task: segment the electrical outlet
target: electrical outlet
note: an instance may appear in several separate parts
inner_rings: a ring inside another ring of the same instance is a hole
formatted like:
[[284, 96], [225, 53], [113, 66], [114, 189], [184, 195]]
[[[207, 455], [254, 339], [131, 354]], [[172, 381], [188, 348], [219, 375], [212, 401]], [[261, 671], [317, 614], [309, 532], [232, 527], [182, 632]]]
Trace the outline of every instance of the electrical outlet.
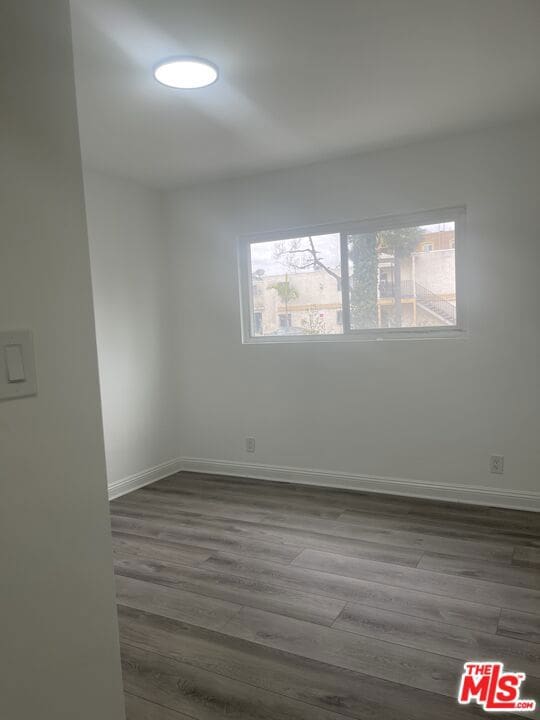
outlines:
[[500, 455], [492, 455], [490, 459], [490, 472], [494, 474], [504, 474], [504, 456]]
[[255, 438], [249, 437], [247, 438], [246, 439], [246, 452], [250, 453], [254, 453], [255, 451], [255, 444], [256, 446]]

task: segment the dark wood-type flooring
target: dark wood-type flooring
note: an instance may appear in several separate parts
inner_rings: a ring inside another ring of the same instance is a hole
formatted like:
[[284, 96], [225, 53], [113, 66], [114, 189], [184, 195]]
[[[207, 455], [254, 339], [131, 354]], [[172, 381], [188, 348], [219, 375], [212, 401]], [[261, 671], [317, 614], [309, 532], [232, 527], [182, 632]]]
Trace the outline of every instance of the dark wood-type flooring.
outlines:
[[[508, 669], [528, 673], [522, 696], [540, 701], [540, 514], [190, 473], [180, 473], [111, 502], [114, 555], [127, 720], [242, 720], [449, 720], [490, 717], [479, 707], [457, 705], [456, 694], [464, 660], [502, 660]], [[524, 717], [498, 713], [496, 718]]]

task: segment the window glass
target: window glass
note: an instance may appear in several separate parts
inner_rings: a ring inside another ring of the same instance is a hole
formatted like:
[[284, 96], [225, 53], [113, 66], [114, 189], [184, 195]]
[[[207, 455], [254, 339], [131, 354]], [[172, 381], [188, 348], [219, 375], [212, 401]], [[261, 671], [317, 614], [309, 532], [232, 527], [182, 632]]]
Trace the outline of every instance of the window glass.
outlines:
[[295, 335], [325, 335], [343, 331], [337, 314], [342, 308], [340, 242], [340, 233], [317, 235], [274, 241], [251, 243], [250, 248], [253, 317], [252, 322], [252, 332], [264, 336]]
[[456, 286], [456, 234], [462, 227], [459, 220], [464, 211], [455, 209], [417, 214], [408, 219], [383, 219], [347, 225], [345, 230], [317, 232], [278, 239], [246, 241], [242, 291], [245, 317], [249, 319], [249, 337], [254, 338], [288, 338], [318, 336], [372, 335], [377, 331], [458, 329]]
[[381, 328], [447, 327], [456, 325], [455, 241], [455, 223], [450, 222], [423, 226], [413, 226], [360, 234], [348, 234], [350, 313], [350, 327], [354, 330]]

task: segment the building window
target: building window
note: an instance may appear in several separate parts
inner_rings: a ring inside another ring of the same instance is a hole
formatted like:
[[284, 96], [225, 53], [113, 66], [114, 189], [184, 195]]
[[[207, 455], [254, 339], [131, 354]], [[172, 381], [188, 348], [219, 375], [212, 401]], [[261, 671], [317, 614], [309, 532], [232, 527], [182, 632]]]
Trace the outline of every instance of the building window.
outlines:
[[[289, 341], [297, 339], [366, 339], [387, 335], [404, 336], [422, 333], [443, 335], [463, 329], [463, 316], [456, 286], [456, 245], [460, 252], [463, 229], [464, 209], [451, 209], [402, 217], [360, 222], [314, 230], [242, 239], [241, 244], [242, 308], [245, 319], [244, 341]], [[255, 280], [260, 291], [257, 295], [257, 310], [253, 309]]]
[[262, 318], [262, 312], [255, 311], [253, 314], [254, 328], [254, 334], [257, 335], [262, 335], [263, 333]]
[[279, 327], [282, 328], [290, 328], [292, 325], [292, 317], [291, 313], [288, 313], [284, 314], [279, 314], [278, 319], [279, 317]]

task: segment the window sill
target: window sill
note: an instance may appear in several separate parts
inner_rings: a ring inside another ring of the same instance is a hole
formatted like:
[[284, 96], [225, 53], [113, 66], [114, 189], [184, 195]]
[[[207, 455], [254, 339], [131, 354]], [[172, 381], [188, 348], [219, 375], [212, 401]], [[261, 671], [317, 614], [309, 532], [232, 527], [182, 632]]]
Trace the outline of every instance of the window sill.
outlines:
[[421, 328], [415, 329], [411, 328], [397, 329], [370, 330], [351, 332], [346, 334], [281, 336], [255, 336], [243, 337], [242, 344], [247, 345], [324, 343], [345, 343], [416, 340], [453, 339], [464, 339], [468, 338], [468, 331], [454, 326], [453, 328], [435, 328], [431, 329]]

